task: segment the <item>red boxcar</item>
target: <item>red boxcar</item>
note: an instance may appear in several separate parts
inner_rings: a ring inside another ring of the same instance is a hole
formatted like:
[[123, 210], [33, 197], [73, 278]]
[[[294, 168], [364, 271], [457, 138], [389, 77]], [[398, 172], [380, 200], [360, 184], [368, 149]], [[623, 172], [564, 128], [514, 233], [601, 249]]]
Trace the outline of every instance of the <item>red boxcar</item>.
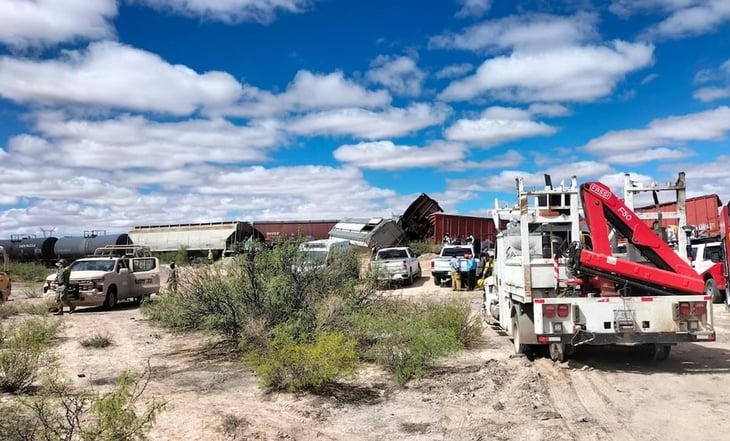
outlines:
[[[473, 235], [475, 239], [479, 239], [484, 244], [486, 240], [493, 244], [496, 242], [496, 235], [497, 231], [492, 217], [483, 217], [467, 216], [443, 213], [434, 213], [428, 216], [434, 227], [434, 234], [432, 239], [434, 243], [440, 243], [446, 234], [452, 238], [458, 238], [465, 239], [469, 234]], [[501, 229], [506, 228], [506, 221], [502, 221]]]
[[[713, 194], [686, 199], [686, 207], [687, 225], [695, 228], [698, 235], [709, 237], [715, 236], [720, 234], [720, 224], [719, 209], [722, 205], [718, 194]], [[661, 212], [672, 212], [676, 211], [676, 202], [664, 203], [659, 205]], [[656, 212], [656, 207], [652, 205], [644, 207], [636, 208], [636, 213], [643, 213]], [[676, 219], [663, 219], [662, 223], [662, 227], [676, 226]], [[646, 222], [648, 226], [652, 226], [653, 221], [647, 220]]]
[[329, 237], [329, 232], [338, 221], [336, 220], [309, 220], [305, 221], [253, 221], [253, 227], [262, 234], [267, 242], [275, 242], [285, 240], [295, 239], [301, 236], [309, 240], [325, 239]]

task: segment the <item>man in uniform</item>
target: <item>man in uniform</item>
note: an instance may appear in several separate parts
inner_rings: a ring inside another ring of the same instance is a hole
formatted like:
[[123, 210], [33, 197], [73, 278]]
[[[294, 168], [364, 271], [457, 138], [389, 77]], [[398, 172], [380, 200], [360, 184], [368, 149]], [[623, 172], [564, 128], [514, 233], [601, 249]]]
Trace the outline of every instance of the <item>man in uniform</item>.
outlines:
[[68, 298], [70, 287], [70, 268], [65, 259], [61, 259], [57, 262], [56, 285], [56, 294], [55, 299], [58, 310], [55, 315], [64, 315], [63, 309], [65, 305], [69, 305], [69, 313], [73, 313], [76, 307], [70, 302]]
[[177, 270], [176, 265], [174, 262], [170, 262], [170, 271], [168, 275], [167, 284], [168, 288], [172, 293], [176, 293], [177, 289]]

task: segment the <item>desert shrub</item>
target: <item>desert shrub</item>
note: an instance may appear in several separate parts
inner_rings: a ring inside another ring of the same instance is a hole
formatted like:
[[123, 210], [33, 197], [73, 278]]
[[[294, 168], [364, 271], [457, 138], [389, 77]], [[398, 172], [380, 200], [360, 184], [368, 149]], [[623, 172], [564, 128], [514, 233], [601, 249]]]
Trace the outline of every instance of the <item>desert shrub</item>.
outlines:
[[0, 303], [0, 318], [7, 318], [11, 316], [23, 314], [44, 316], [49, 314], [49, 305], [44, 302], [42, 303], [16, 302], [12, 302], [10, 303]]
[[251, 328], [252, 320], [260, 320], [269, 330], [282, 323], [298, 323], [303, 332], [311, 332], [316, 326], [318, 304], [321, 300], [334, 295], [342, 297], [347, 302], [358, 302], [362, 300], [362, 291], [357, 286], [357, 258], [349, 254], [343, 255], [336, 265], [323, 269], [303, 270], [305, 261], [297, 243], [285, 243], [270, 249], [256, 247], [256, 253], [236, 256], [225, 265], [197, 268], [179, 275], [177, 292], [164, 295], [144, 307], [143, 311], [147, 316], [161, 325], [174, 328], [213, 330], [229, 342], [238, 342]]
[[100, 396], [87, 389], [75, 390], [68, 383], [51, 378], [47, 380], [36, 394], [19, 399], [15, 403], [0, 410], [0, 439], [11, 441], [44, 440], [120, 441], [122, 440], [139, 441], [147, 439], [146, 434], [153, 425], [157, 416], [167, 404], [163, 399], [154, 399], [139, 411], [139, 402], [149, 379], [149, 369], [140, 377], [126, 371], [120, 376], [114, 390]]
[[80, 346], [87, 348], [95, 348], [99, 349], [108, 347], [112, 345], [112, 339], [107, 335], [97, 333], [90, 337], [86, 339], [80, 341]]
[[350, 333], [357, 338], [360, 344], [361, 354], [364, 359], [375, 362], [394, 374], [397, 381], [402, 384], [413, 378], [420, 377], [427, 373], [438, 359], [464, 347], [466, 341], [475, 333], [481, 333], [480, 321], [472, 322], [469, 316], [468, 305], [453, 303], [443, 305], [434, 303], [400, 303], [393, 301], [381, 301], [359, 312], [349, 315], [346, 325]]
[[340, 379], [354, 372], [358, 362], [355, 340], [339, 332], [330, 332], [316, 333], [311, 336], [312, 341], [300, 341], [291, 335], [291, 330], [284, 326], [275, 328], [273, 338], [268, 341], [264, 349], [247, 354], [246, 359], [255, 366], [263, 384], [271, 389], [293, 391], [305, 389], [315, 389]]
[[51, 367], [55, 358], [48, 349], [58, 333], [60, 326], [58, 321], [48, 321], [33, 319], [7, 325], [0, 325], [0, 389], [10, 392], [18, 393], [26, 391], [39, 377], [44, 370]]
[[30, 262], [26, 262], [22, 263], [18, 262], [10, 262], [9, 271], [12, 277], [13, 281], [30, 282], [44, 282], [46, 278], [53, 270], [49, 270], [46, 266], [40, 263]]
[[172, 262], [179, 266], [181, 265], [185, 265], [189, 263], [189, 254], [186, 248], [181, 248], [175, 251], [156, 252], [155, 254], [159, 259], [162, 264], [168, 264]]

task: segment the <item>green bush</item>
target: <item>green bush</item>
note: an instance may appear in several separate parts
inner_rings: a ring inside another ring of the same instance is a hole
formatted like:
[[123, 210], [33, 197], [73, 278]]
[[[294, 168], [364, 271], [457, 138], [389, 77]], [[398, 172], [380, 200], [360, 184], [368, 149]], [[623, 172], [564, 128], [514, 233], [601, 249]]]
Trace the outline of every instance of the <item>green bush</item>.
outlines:
[[52, 378], [47, 380], [35, 395], [21, 398], [11, 405], [0, 409], [0, 439], [7, 441], [48, 440], [117, 441], [139, 441], [148, 439], [146, 434], [154, 423], [157, 416], [167, 404], [163, 399], [154, 399], [140, 411], [138, 402], [146, 387], [150, 373], [149, 368], [140, 378], [126, 371], [119, 377], [116, 387], [109, 393], [99, 396], [88, 390], [75, 390], [67, 383]]
[[10, 324], [6, 326], [0, 325], [0, 389], [10, 392], [17, 393], [24, 392], [37, 380], [44, 370], [50, 368], [55, 360], [54, 355], [50, 353], [48, 349], [58, 333], [60, 325], [58, 321], [53, 322], [33, 319], [14, 324]]
[[281, 326], [274, 330], [274, 336], [262, 351], [255, 351], [247, 355], [247, 360], [255, 366], [263, 384], [271, 389], [293, 391], [305, 389], [315, 389], [338, 380], [353, 373], [357, 365], [358, 359], [356, 349], [356, 341], [339, 332], [314, 334], [312, 342], [301, 342], [291, 336], [286, 326]]
[[402, 384], [412, 378], [421, 377], [432, 368], [436, 360], [464, 347], [468, 343], [472, 342], [476, 335], [481, 335], [481, 322], [470, 318], [468, 305], [460, 303], [439, 304], [429, 303], [399, 303], [392, 301], [382, 301], [363, 310], [349, 315], [346, 324], [350, 333], [358, 338], [363, 357], [367, 360], [376, 362], [394, 374], [397, 381]]
[[27, 263], [11, 262], [9, 266], [9, 272], [13, 280], [13, 281], [24, 282], [44, 282], [47, 276], [53, 272], [53, 269], [48, 269], [45, 265], [38, 263]]
[[44, 316], [49, 314], [49, 305], [45, 303], [14, 302], [9, 303], [0, 303], [0, 318], [7, 318], [11, 316], [23, 314]]
[[87, 348], [94, 348], [99, 349], [108, 347], [112, 345], [112, 341], [110, 337], [106, 335], [96, 333], [91, 337], [80, 341], [80, 346]]
[[[298, 243], [285, 243], [270, 249], [258, 247], [255, 254], [244, 254], [225, 261], [225, 265], [208, 266], [192, 269], [179, 275], [177, 292], [161, 296], [144, 307], [143, 311], [149, 318], [163, 326], [181, 329], [206, 329], [214, 331], [230, 342], [237, 342], [252, 328], [251, 323], [265, 324], [269, 330], [282, 323], [298, 321], [303, 332], [310, 332], [316, 328], [318, 304], [324, 299], [334, 296], [340, 296], [346, 304], [361, 302], [363, 290], [358, 287], [357, 270], [359, 263], [354, 253], [345, 254], [333, 265], [325, 269], [302, 270], [306, 265]], [[253, 337], [262, 335], [258, 329]]]

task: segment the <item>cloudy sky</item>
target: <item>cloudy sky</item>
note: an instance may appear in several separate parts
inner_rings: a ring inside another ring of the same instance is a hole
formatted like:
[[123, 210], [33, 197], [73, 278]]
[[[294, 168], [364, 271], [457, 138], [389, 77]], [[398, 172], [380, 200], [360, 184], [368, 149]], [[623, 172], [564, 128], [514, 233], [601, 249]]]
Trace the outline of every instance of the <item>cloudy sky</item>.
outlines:
[[624, 173], [643, 183], [675, 181], [679, 171], [686, 171], [690, 196], [717, 193], [725, 204], [730, 198], [730, 0], [422, 0], [0, 0], [0, 239], [17, 233], [42, 235], [42, 229], [75, 236], [92, 229], [124, 233], [130, 226], [229, 220], [305, 220], [401, 214], [414, 198], [425, 192], [451, 213], [483, 215], [499, 200], [514, 201], [514, 177], [523, 176], [529, 185], [541, 185], [543, 172], [552, 174], [554, 184], [575, 174], [580, 181], [601, 180], [621, 195]]

